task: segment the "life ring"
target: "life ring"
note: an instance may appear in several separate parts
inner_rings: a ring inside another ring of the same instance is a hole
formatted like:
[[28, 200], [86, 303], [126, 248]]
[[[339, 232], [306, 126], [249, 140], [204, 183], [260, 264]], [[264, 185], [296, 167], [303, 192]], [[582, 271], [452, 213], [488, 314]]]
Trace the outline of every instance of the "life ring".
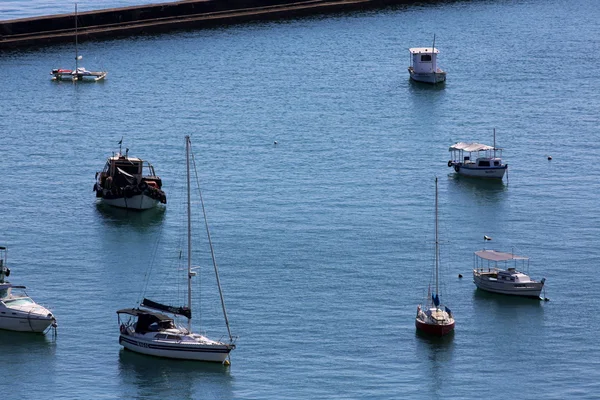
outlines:
[[449, 160], [447, 165], [449, 166], [447, 167], [451, 167], [453, 163], [452, 160]]
[[457, 172], [459, 172], [460, 167], [458, 164], [454, 166], [454, 170]]

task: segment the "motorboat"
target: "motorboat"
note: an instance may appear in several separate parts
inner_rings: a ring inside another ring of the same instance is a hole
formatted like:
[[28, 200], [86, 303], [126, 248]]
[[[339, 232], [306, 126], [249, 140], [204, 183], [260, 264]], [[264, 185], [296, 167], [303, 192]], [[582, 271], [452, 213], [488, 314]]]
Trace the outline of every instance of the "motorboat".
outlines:
[[421, 332], [435, 336], [444, 336], [452, 332], [455, 326], [455, 320], [451, 310], [446, 306], [442, 304], [440, 299], [439, 276], [439, 246], [438, 223], [438, 181], [436, 177], [435, 182], [436, 187], [435, 196], [435, 269], [434, 277], [435, 281], [434, 292], [429, 288], [427, 297], [423, 303], [417, 306], [417, 312], [415, 320], [416, 329]]
[[62, 81], [66, 80], [75, 82], [80, 81], [99, 81], [104, 79], [107, 75], [107, 71], [89, 71], [83, 67], [79, 67], [79, 62], [84, 57], [78, 53], [78, 20], [77, 3], [75, 3], [75, 11], [74, 15], [75, 23], [75, 58], [76, 64], [75, 69], [64, 69], [56, 68], [51, 70], [52, 80], [57, 81]]
[[435, 46], [435, 35], [432, 47], [427, 47], [409, 48], [410, 58], [410, 64], [408, 68], [411, 79], [415, 81], [434, 84], [446, 81], [446, 72], [437, 67], [437, 57], [440, 51]]
[[93, 188], [97, 197], [104, 203], [115, 207], [140, 210], [149, 209], [160, 203], [166, 204], [166, 195], [162, 189], [162, 179], [156, 175], [153, 165], [148, 162], [136, 157], [128, 156], [129, 148], [122, 155], [121, 138], [119, 151], [108, 158], [102, 171], [96, 172], [96, 182]]
[[451, 158], [447, 163], [448, 167], [453, 167], [456, 173], [463, 176], [469, 177], [493, 179], [501, 180], [507, 171], [508, 165], [502, 162], [502, 149], [496, 147], [495, 140], [495, 128], [494, 130], [494, 145], [491, 146], [479, 143], [468, 142], [459, 142], [454, 144], [449, 147]]
[[[544, 287], [545, 281], [545, 277], [540, 281], [532, 280], [523, 270], [529, 268], [529, 258], [511, 253], [483, 249], [474, 253], [475, 257], [475, 265], [473, 271], [473, 281], [478, 288], [490, 292], [508, 295], [535, 298], [539, 298]], [[504, 263], [504, 269], [498, 266], [499, 263]]]
[[[216, 261], [204, 210], [204, 203], [200, 194], [200, 202], [202, 207], [210, 250], [225, 323], [229, 337], [227, 341], [209, 339], [207, 336], [193, 332], [191, 327], [192, 315], [192, 279], [196, 274], [196, 267], [192, 268], [192, 245], [190, 179], [190, 150], [191, 144], [189, 136], [186, 136], [187, 182], [187, 269], [185, 273], [187, 284], [187, 305], [179, 307], [161, 303], [144, 298], [139, 307], [119, 310], [117, 312], [120, 329], [119, 343], [126, 349], [143, 354], [166, 358], [216, 362], [229, 364], [229, 354], [236, 347], [232, 336], [226, 311]], [[187, 326], [178, 325], [170, 315], [184, 317], [187, 321]]]
[[43, 333], [50, 327], [56, 328], [57, 324], [56, 319], [51, 311], [37, 303], [27, 295], [25, 286], [14, 285], [5, 279], [10, 275], [10, 270], [7, 266], [7, 247], [0, 245], [0, 329], [13, 331]]

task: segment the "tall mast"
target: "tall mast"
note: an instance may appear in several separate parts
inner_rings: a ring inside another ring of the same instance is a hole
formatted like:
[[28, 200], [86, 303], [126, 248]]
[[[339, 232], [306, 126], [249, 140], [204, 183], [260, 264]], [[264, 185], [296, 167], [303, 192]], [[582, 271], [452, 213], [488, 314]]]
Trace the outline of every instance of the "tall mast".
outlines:
[[438, 179], [436, 176], [435, 183], [435, 223], [435, 282], [436, 286], [435, 288], [436, 292], [436, 296], [438, 296], [439, 292], [438, 280], [439, 268], [439, 252], [438, 229]]
[[[190, 162], [189, 158], [190, 146], [190, 140], [189, 136], [185, 136], [186, 144], [186, 157], [187, 179], [187, 205], [188, 241], [187, 245], [188, 251], [187, 257], [188, 265], [188, 306], [191, 312], [192, 307], [191, 278], [192, 278], [191, 265], [191, 257], [192, 251], [191, 244], [191, 207], [190, 184]], [[191, 318], [188, 318], [188, 329], [191, 333]]]
[[76, 70], [77, 72], [79, 56], [78, 55], [78, 35], [77, 16], [77, 3], [75, 3], [75, 42], [76, 58], [75, 56], [76, 62]]

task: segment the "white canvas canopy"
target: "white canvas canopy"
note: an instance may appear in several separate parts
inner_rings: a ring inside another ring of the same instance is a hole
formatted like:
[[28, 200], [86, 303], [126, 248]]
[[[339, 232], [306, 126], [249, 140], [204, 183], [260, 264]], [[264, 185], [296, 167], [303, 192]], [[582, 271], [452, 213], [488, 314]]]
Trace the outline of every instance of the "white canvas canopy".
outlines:
[[492, 146], [487, 145], [478, 143], [471, 143], [459, 142], [449, 147], [449, 151], [459, 151], [461, 150], [467, 152], [476, 152], [481, 151], [494, 150], [494, 147]]
[[483, 250], [475, 252], [475, 255], [483, 259], [496, 262], [500, 261], [517, 260], [528, 260], [528, 257], [520, 256], [510, 253], [501, 252], [493, 250]]

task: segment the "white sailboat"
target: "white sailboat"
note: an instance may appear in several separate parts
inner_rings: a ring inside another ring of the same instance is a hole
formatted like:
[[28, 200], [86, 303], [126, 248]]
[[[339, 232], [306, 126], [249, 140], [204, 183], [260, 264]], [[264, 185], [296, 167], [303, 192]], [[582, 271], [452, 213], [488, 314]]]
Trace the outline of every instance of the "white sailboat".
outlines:
[[75, 56], [76, 66], [74, 70], [66, 69], [53, 69], [50, 73], [52, 76], [52, 80], [58, 81], [65, 80], [73, 81], [73, 82], [86, 80], [97, 81], [104, 79], [107, 75], [107, 71], [89, 71], [83, 67], [79, 67], [79, 61], [84, 57], [78, 54], [78, 20], [77, 3], [75, 3]]
[[29, 297], [25, 291], [25, 286], [14, 285], [4, 279], [10, 275], [10, 269], [6, 266], [7, 256], [7, 248], [4, 246], [0, 246], [0, 329], [23, 332], [28, 332], [43, 333], [51, 326], [56, 328], [57, 324], [54, 315], [46, 308], [38, 304]]
[[417, 312], [415, 320], [416, 329], [421, 332], [436, 336], [443, 336], [448, 334], [454, 330], [455, 322], [453, 315], [450, 309], [442, 304], [440, 299], [439, 280], [439, 255], [438, 220], [438, 194], [437, 177], [435, 181], [436, 186], [435, 199], [435, 288], [435, 293], [429, 293], [424, 305], [419, 304], [417, 308]]
[[[231, 333], [226, 311], [213, 249], [201, 194], [200, 196], [207, 233], [223, 314], [229, 337], [228, 341], [212, 340], [201, 334], [193, 333], [191, 328], [192, 310], [192, 288], [191, 281], [195, 273], [192, 269], [191, 259], [192, 251], [190, 180], [190, 150], [191, 144], [189, 136], [186, 136], [187, 195], [187, 305], [182, 307], [175, 307], [166, 305], [144, 298], [138, 308], [117, 310], [120, 329], [119, 343], [125, 348], [139, 353], [167, 358], [217, 362], [228, 364], [229, 353], [235, 348], [234, 339]], [[177, 326], [173, 318], [166, 314], [179, 315], [187, 318], [187, 327]]]

